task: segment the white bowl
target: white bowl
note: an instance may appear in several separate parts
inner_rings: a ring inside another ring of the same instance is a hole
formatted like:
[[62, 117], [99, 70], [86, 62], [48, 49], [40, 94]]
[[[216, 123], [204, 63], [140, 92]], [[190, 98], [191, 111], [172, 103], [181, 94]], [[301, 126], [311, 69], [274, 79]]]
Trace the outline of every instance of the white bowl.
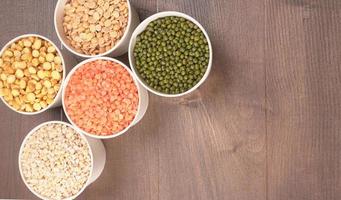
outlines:
[[30, 131], [25, 138], [22, 143], [20, 149], [18, 158], [19, 168], [20, 174], [22, 179], [26, 186], [33, 194], [42, 199], [46, 199], [46, 197], [44, 197], [39, 194], [32, 189], [26, 182], [22, 172], [21, 163], [21, 155], [25, 144], [29, 137], [34, 133], [40, 128], [48, 124], [60, 124], [65, 125], [75, 130], [85, 140], [88, 145], [90, 151], [91, 163], [90, 175], [86, 183], [78, 193], [71, 197], [67, 198], [68, 199], [74, 199], [82, 193], [86, 187], [90, 185], [92, 183], [99, 177], [103, 170], [105, 165], [106, 159], [106, 152], [103, 144], [101, 140], [97, 140], [95, 139], [89, 138], [80, 133], [69, 124], [61, 121], [48, 121], [37, 126]]
[[[139, 83], [129, 68], [123, 63], [115, 59], [107, 57], [98, 57], [94, 58], [91, 58], [83, 61], [74, 67], [70, 72], [66, 78], [65, 81], [63, 88], [62, 95], [62, 102], [64, 111], [67, 118], [74, 127], [79, 131], [90, 137], [98, 139], [108, 139], [116, 137], [123, 134], [124, 133], [130, 128], [139, 122], [143, 117], [148, 107], [149, 98], [148, 97], [148, 93]], [[138, 90], [139, 100], [137, 111], [137, 112], [133, 120], [129, 125], [128, 127], [121, 131], [112, 135], [105, 136], [101, 136], [89, 133], [83, 130], [79, 127], [73, 121], [68, 114], [67, 111], [65, 104], [65, 100], [64, 102], [66, 88], [72, 75], [74, 74], [77, 69], [81, 67], [85, 64], [96, 60], [105, 60], [120, 64], [123, 67], [127, 70], [133, 79], [136, 86]]]
[[129, 41], [132, 34], [132, 33], [139, 23], [140, 21], [137, 13], [133, 6], [131, 4], [129, 0], [127, 0], [128, 6], [128, 23], [125, 31], [122, 37], [118, 43], [112, 48], [108, 51], [97, 55], [89, 55], [82, 53], [77, 52], [74, 47], [72, 47], [68, 39], [66, 38], [65, 33], [63, 28], [64, 8], [68, 0], [58, 0], [58, 1], [55, 8], [54, 17], [54, 26], [59, 39], [62, 43], [69, 51], [78, 56], [82, 58], [90, 58], [95, 57], [106, 56], [106, 55], [114, 57], [122, 55], [126, 53], [127, 53], [128, 49]]
[[4, 52], [10, 45], [18, 40], [29, 37], [37, 37], [43, 40], [45, 40], [47, 41], [54, 46], [58, 53], [62, 61], [63, 75], [62, 74], [61, 84], [60, 88], [55, 97], [53, 103], [50, 104], [45, 108], [35, 112], [29, 112], [17, 111], [4, 100], [3, 97], [0, 97], [1, 99], [5, 104], [9, 108], [17, 113], [19, 113], [25, 115], [33, 115], [41, 113], [49, 109], [61, 106], [62, 104], [61, 98], [61, 94], [62, 86], [66, 76], [66, 69], [64, 59], [62, 54], [58, 47], [50, 40], [47, 38], [43, 36], [36, 34], [24, 34], [26, 35], [21, 35], [15, 38], [10, 41], [4, 46], [0, 52], [0, 57]]
[[[146, 19], [137, 27], [133, 33], [130, 41], [128, 55], [131, 68], [137, 79], [146, 89], [155, 94], [160, 96], [167, 97], [178, 97], [186, 95], [192, 92], [200, 86], [207, 78], [211, 70], [213, 54], [212, 47], [209, 36], [201, 24], [196, 20], [190, 16], [183, 13], [172, 11], [167, 11], [163, 12], [160, 12], [151, 16]], [[133, 53], [134, 48], [136, 43], [136, 37], [145, 30], [149, 23], [157, 19], [165, 17], [169, 17], [167, 16], [173, 16], [182, 17], [192, 22], [199, 27], [205, 36], [208, 43], [209, 51], [209, 62], [206, 71], [204, 75], [201, 79], [195, 86], [188, 90], [182, 93], [176, 94], [170, 94], [162, 93], [149, 86], [148, 85], [142, 78], [141, 79], [138, 72], [135, 68], [135, 59]]]

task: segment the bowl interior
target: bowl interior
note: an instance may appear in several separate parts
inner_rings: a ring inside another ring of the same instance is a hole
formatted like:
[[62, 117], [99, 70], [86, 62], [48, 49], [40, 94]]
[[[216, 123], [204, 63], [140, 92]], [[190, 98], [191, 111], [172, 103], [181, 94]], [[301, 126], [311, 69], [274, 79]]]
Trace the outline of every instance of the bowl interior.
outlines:
[[70, 42], [67, 38], [64, 31], [63, 24], [64, 12], [64, 8], [68, 0], [58, 0], [57, 4], [56, 5], [54, 16], [54, 24], [56, 32], [58, 37], [61, 41], [64, 46], [71, 52], [76, 55], [80, 57], [86, 58], [99, 57], [107, 55], [111, 53], [116, 50], [126, 38], [128, 33], [128, 30], [130, 26], [132, 19], [132, 12], [131, 5], [129, 0], [127, 0], [128, 8], [128, 23], [124, 33], [118, 42], [109, 50], [103, 53], [102, 53], [95, 55], [89, 55], [79, 52], [72, 46]]
[[[70, 123], [73, 125], [75, 129], [84, 134], [90, 137], [98, 139], [108, 139], [116, 137], [121, 135], [127, 131], [133, 125], [137, 118], [139, 111], [140, 113], [141, 107], [141, 97], [142, 99], [141, 89], [135, 77], [129, 68], [123, 63], [115, 59], [108, 57], [101, 57], [99, 58], [92, 58], [85, 60], [74, 67], [68, 75], [65, 80], [65, 81], [62, 92], [62, 103], [65, 114]], [[75, 72], [85, 64], [97, 60], [105, 60], [120, 64], [123, 67], [128, 71], [133, 80], [138, 91], [139, 99], [137, 110], [133, 120], [131, 122], [126, 128], [121, 131], [117, 133], [113, 133], [112, 135], [105, 136], [101, 136], [89, 133], [80, 128], [71, 118], [68, 114], [67, 111], [65, 104], [65, 94], [67, 86], [70, 80], [70, 79]]]
[[[132, 36], [130, 41], [128, 54], [131, 67], [132, 70], [136, 76], [139, 82], [149, 91], [157, 95], [165, 97], [178, 97], [183, 96], [192, 92], [200, 86], [207, 78], [210, 72], [212, 64], [212, 59], [213, 55], [211, 42], [209, 37], [207, 33], [201, 24], [196, 20], [190, 16], [183, 13], [172, 11], [168, 11], [164, 12], [161, 12], [153, 15], [144, 20], [135, 30]], [[133, 55], [133, 52], [135, 47], [136, 41], [136, 37], [145, 30], [149, 23], [157, 19], [165, 17], [169, 17], [167, 16], [173, 16], [182, 17], [192, 22], [199, 27], [205, 36], [206, 39], [208, 43], [209, 51], [209, 62], [204, 75], [198, 83], [194, 86], [188, 90], [182, 93], [176, 94], [168, 94], [160, 92], [149, 86], [140, 76], [138, 72], [135, 68], [135, 59]]]
[[66, 69], [64, 59], [62, 54], [58, 47], [49, 39], [43, 36], [36, 34], [25, 34], [17, 37], [16, 37], [10, 41], [2, 48], [0, 52], [0, 56], [2, 56], [3, 52], [13, 43], [21, 39], [23, 39], [29, 37], [37, 37], [43, 40], [45, 40], [47, 41], [54, 46], [60, 57], [61, 58], [63, 71], [62, 75], [61, 84], [60, 88], [55, 97], [53, 102], [50, 104], [45, 108], [35, 112], [28, 112], [18, 111], [8, 104], [3, 97], [0, 97], [0, 98], [4, 103], [7, 107], [16, 112], [25, 115], [33, 115], [41, 113], [47, 110], [55, 105], [57, 100], [60, 98], [64, 81], [66, 76]]
[[40, 128], [48, 124], [60, 124], [68, 126], [70, 128], [74, 129], [86, 143], [88, 147], [90, 155], [91, 162], [91, 166], [89, 175], [88, 179], [84, 185], [77, 194], [67, 198], [68, 199], [74, 199], [81, 194], [90, 183], [90, 179], [92, 175], [93, 169], [93, 164], [94, 160], [93, 157], [93, 153], [89, 143], [85, 136], [81, 134], [73, 127], [69, 124], [65, 122], [61, 121], [49, 121], [41, 124], [32, 129], [26, 136], [23, 141], [20, 148], [18, 158], [19, 171], [22, 179], [27, 188], [34, 194], [38, 197], [42, 199], [45, 199], [45, 197], [44, 197], [31, 188], [27, 183], [24, 177], [21, 166], [21, 155], [24, 147], [27, 141], [30, 137], [33, 134]]

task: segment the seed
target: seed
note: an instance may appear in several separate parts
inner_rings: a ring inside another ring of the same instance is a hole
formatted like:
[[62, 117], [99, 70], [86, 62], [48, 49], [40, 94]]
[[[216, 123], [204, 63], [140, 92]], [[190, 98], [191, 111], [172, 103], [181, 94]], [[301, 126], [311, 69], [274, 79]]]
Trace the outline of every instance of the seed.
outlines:
[[[102, 60], [96, 60], [82, 65], [71, 77], [66, 87], [64, 100], [67, 112], [74, 123], [90, 134], [99, 135], [111, 135], [119, 132], [126, 128], [133, 120], [137, 111], [138, 101], [138, 95], [137, 88], [129, 72], [122, 66], [114, 62]], [[131, 103], [130, 107], [124, 106], [123, 102], [127, 100]], [[114, 110], [120, 111], [115, 114]]]
[[31, 41], [26, 39], [26, 40], [23, 41], [24, 46], [27, 47], [31, 47], [32, 43]]
[[[49, 46], [47, 50], [48, 54], [49, 53], [55, 53], [56, 50], [54, 46]], [[53, 55], [54, 54], [52, 54], [52, 55]]]
[[32, 52], [32, 56], [36, 58], [39, 57], [40, 54], [38, 50], [33, 50]]
[[[41, 107], [50, 105], [48, 104], [53, 102], [53, 100], [60, 88], [61, 80], [63, 69], [61, 60], [55, 47], [47, 41], [44, 40], [37, 37], [27, 37], [15, 41], [7, 47], [0, 57], [0, 65], [1, 63], [0, 74], [1, 94], [6, 102], [14, 109], [26, 112], [33, 112], [38, 109], [37, 103], [40, 105], [40, 101], [44, 101], [46, 105], [41, 104]], [[56, 79], [52, 77], [52, 71], [57, 71], [60, 78]], [[49, 91], [46, 87], [52, 88]], [[47, 59], [51, 62], [46, 62]]]
[[57, 57], [54, 57], [54, 63], [57, 64], [61, 64], [62, 62], [60, 57], [59, 56], [55, 56]]
[[21, 89], [25, 89], [26, 87], [26, 81], [22, 79], [21, 79], [19, 83], [19, 85]]
[[[89, 55], [96, 55], [108, 51], [117, 44], [122, 37], [125, 30], [128, 24], [128, 6], [126, 0], [112, 1], [100, 1], [84, 1], [84, 4], [68, 2], [66, 3], [64, 12], [63, 25], [65, 34], [70, 43], [78, 52]], [[118, 33], [116, 37], [109, 37], [111, 30], [115, 30]], [[94, 38], [98, 40], [91, 40]], [[86, 9], [83, 9], [85, 5]], [[91, 46], [89, 43], [91, 41]]]
[[33, 109], [37, 111], [41, 110], [41, 106], [40, 103], [37, 102], [33, 104]]
[[14, 89], [15, 90], [11, 90], [13, 91], [11, 92], [14, 97], [20, 96], [18, 95], [20, 94], [18, 90]]
[[141, 34], [137, 36], [137, 41], [134, 48], [133, 54], [135, 58], [135, 66], [139, 77], [144, 80], [144, 82], [152, 88], [162, 93], [171, 94], [178, 94], [187, 91], [195, 86], [201, 79], [206, 71], [209, 60], [209, 49], [207, 40], [201, 29], [187, 19], [171, 16], [173, 17], [168, 17], [160, 18], [148, 24], [145, 30]]
[[13, 75], [9, 75], [7, 78], [7, 83], [10, 84], [14, 83], [16, 79], [17, 78]]
[[20, 69], [17, 69], [15, 73], [15, 76], [18, 78], [22, 78], [24, 76], [24, 72]]
[[53, 79], [58, 80], [62, 79], [61, 78], [61, 76], [59, 72], [57, 71], [52, 71], [51, 75]]
[[[90, 152], [90, 149], [86, 140], [72, 128], [66, 125], [59, 123], [50, 123], [41, 126], [29, 136], [24, 141], [22, 150], [19, 155], [19, 162], [25, 182], [33, 191], [39, 194], [45, 199], [69, 199], [80, 191], [88, 181], [92, 164]], [[39, 110], [48, 104], [41, 103], [39, 105], [33, 104], [35, 105], [34, 109]]]
[[54, 60], [54, 54], [50, 53], [48, 53], [45, 58], [46, 58], [46, 61], [49, 62], [53, 62]]
[[34, 43], [33, 44], [32, 48], [37, 50], [40, 49], [42, 43], [40, 39], [36, 39]]
[[51, 63], [47, 62], [46, 62], [44, 63], [43, 64], [43, 69], [45, 70], [49, 70], [53, 67], [51, 67]]
[[33, 93], [29, 93], [26, 95], [26, 99], [30, 102], [34, 102], [35, 98], [35, 94]]
[[50, 88], [52, 85], [50, 81], [46, 80], [44, 81], [44, 85], [46, 88]]

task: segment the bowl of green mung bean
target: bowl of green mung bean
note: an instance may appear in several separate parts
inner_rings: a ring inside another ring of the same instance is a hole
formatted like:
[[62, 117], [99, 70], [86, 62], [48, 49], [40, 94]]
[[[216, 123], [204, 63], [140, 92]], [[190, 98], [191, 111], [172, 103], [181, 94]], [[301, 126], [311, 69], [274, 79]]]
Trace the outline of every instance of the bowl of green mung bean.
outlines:
[[165, 97], [179, 97], [191, 93], [201, 85], [207, 78], [210, 72], [212, 64], [212, 48], [210, 40], [207, 33], [199, 22], [193, 18], [183, 13], [172, 11], [167, 11], [155, 14], [143, 21], [135, 30], [131, 38], [128, 51], [130, 64], [133, 72], [136, 76], [138, 81], [149, 91], [157, 95]]

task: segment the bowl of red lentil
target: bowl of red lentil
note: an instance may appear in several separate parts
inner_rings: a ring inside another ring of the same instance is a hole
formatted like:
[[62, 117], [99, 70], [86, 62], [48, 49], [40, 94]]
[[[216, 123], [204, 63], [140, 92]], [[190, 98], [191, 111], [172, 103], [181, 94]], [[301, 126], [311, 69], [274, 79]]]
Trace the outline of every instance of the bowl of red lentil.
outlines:
[[104, 168], [106, 160], [106, 152], [102, 141], [86, 137], [69, 124], [61, 121], [49, 121], [41, 124], [32, 129], [26, 136], [21, 145], [18, 158], [19, 171], [22, 179], [26, 186], [33, 194], [42, 199], [74, 199], [82, 193], [86, 187], [95, 181], [100, 175]]
[[184, 13], [172, 11], [166, 11], [157, 13], [149, 17], [139, 24], [133, 33], [130, 41], [128, 55], [131, 68], [138, 81], [150, 92], [159, 96], [166, 97], [180, 97], [191, 93], [204, 83], [211, 71], [213, 54], [212, 46], [208, 34], [202, 25], [194, 18]]
[[26, 115], [33, 115], [41, 113], [51, 108], [61, 106], [61, 91], [65, 76], [65, 63], [61, 52], [53, 42], [47, 38], [43, 36], [35, 34], [26, 34], [17, 37], [8, 42], [2, 49], [0, 52], [0, 98], [9, 108], [18, 113]]
[[124, 133], [130, 128], [141, 120], [147, 110], [148, 104], [148, 92], [137, 81], [128, 67], [121, 62], [115, 59], [107, 57], [100, 57], [88, 59], [80, 63], [72, 69], [65, 80], [62, 95], [63, 108], [68, 119], [77, 129], [88, 136], [98, 139], [109, 139], [120, 135]]
[[69, 51], [78, 56], [84, 58], [98, 57], [107, 55], [114, 56], [118, 56], [127, 52], [130, 38], [134, 30], [140, 22], [138, 15], [134, 8], [131, 4], [129, 0], [58, 0], [55, 8], [54, 19], [54, 24], [58, 37], [62, 43]]

